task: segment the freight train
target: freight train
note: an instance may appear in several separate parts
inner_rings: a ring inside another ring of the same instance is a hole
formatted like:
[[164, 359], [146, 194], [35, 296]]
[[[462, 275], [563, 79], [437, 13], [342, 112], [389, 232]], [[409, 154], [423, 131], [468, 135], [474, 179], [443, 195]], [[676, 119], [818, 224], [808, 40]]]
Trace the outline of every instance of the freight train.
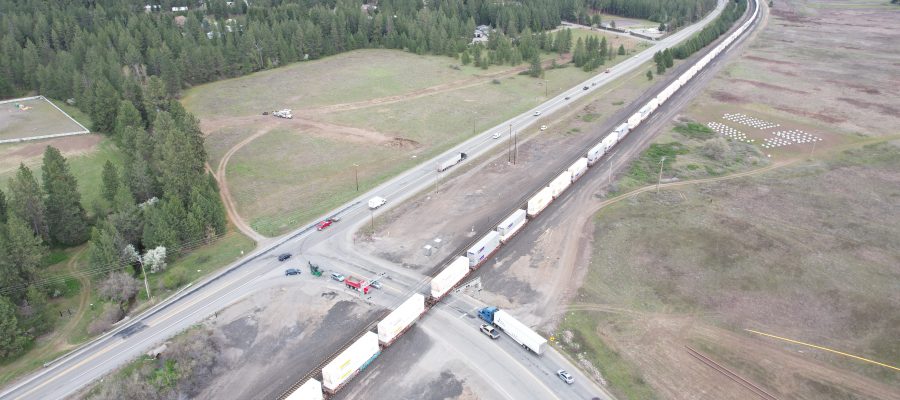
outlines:
[[[724, 51], [750, 27], [759, 14], [759, 7], [755, 5], [753, 15], [735, 31], [651, 99], [634, 114], [606, 135], [584, 155], [577, 158], [570, 167], [563, 171], [527, 200], [524, 209], [517, 209], [494, 229], [488, 232], [467, 249], [464, 256], [458, 256], [431, 279], [429, 296], [416, 293], [378, 323], [375, 332], [367, 331], [341, 352], [322, 368], [322, 382], [314, 378], [309, 378], [282, 395], [281, 399], [296, 400], [320, 400], [332, 395], [376, 359], [381, 352], [414, 324], [427, 311], [468, 276], [476, 270], [503, 245], [565, 192], [579, 178], [624, 138], [645, 120], [718, 55]], [[438, 170], [447, 169], [466, 157], [462, 154], [441, 165]], [[533, 351], [539, 355], [543, 349], [540, 339], [534, 338]], [[491, 312], [493, 319], [498, 314]]]

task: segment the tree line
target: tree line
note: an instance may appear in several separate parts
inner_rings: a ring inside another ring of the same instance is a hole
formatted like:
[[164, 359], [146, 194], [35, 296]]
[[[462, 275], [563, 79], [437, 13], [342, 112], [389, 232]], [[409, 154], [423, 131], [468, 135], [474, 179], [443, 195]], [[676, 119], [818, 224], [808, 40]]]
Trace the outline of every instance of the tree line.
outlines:
[[700, 20], [704, 15], [715, 8], [717, 0], [586, 0], [587, 7], [600, 12], [634, 18], [646, 19], [663, 24], [669, 31]]
[[672, 54], [675, 58], [684, 59], [703, 48], [714, 41], [720, 36], [728, 31], [731, 27], [744, 13], [747, 8], [747, 0], [735, 0], [728, 3], [722, 13], [712, 22], [703, 28], [700, 32], [684, 42], [676, 46], [672, 50]]

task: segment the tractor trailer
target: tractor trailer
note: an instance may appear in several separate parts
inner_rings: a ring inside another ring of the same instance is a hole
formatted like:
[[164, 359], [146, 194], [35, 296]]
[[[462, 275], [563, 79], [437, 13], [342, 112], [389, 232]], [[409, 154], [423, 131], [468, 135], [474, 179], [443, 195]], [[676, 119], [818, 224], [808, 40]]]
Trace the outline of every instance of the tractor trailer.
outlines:
[[493, 306], [480, 309], [478, 313], [479, 317], [486, 322], [500, 328], [508, 336], [527, 349], [539, 355], [542, 355], [547, 345], [547, 341], [542, 337], [531, 329], [514, 318], [508, 313]]

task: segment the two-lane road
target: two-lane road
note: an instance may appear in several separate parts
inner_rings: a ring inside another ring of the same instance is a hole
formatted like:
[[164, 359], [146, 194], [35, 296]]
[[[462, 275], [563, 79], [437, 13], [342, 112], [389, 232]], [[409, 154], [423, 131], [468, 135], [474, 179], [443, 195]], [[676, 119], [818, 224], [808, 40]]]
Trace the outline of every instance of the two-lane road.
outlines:
[[[265, 277], [281, 271], [281, 264], [275, 258], [277, 254], [284, 252], [296, 253], [339, 236], [347, 237], [370, 218], [370, 212], [365, 204], [367, 199], [377, 195], [388, 198], [390, 205], [399, 203], [430, 186], [436, 179], [435, 164], [461, 151], [469, 155], [468, 162], [503, 143], [490, 137], [496, 132], [506, 133], [510, 128], [521, 131], [530, 127], [540, 120], [533, 115], [537, 110], [544, 116], [554, 113], [609, 82], [626, 74], [650, 60], [654, 52], [670, 47], [695, 33], [721, 12], [725, 3], [720, 1], [716, 10], [699, 22], [686, 28], [612, 68], [610, 73], [601, 73], [534, 108], [470, 139], [431, 160], [426, 161], [350, 202], [329, 215], [341, 211], [342, 221], [325, 231], [318, 232], [308, 227], [295, 231], [269, 247], [258, 251], [228, 268], [227, 272], [199, 283], [182, 294], [127, 322], [119, 329], [89, 344], [42, 370], [10, 386], [0, 396], [4, 399], [57, 399], [65, 397], [131, 360], [148, 349], [209, 316], [239, 299], [264, 287]], [[395, 266], [386, 266], [379, 269], [390, 274], [399, 290], [417, 290], [426, 278], [411, 271]], [[576, 369], [570, 365], [567, 369], [574, 373]], [[590, 90], [581, 90], [587, 85]]]

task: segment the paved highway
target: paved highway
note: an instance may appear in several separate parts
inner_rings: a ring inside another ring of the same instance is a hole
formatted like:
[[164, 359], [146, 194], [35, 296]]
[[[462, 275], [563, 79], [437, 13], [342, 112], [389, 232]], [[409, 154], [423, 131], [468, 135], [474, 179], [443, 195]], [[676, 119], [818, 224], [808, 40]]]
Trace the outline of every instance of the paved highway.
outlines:
[[[535, 108], [470, 139], [434, 159], [424, 162], [329, 214], [341, 216], [343, 220], [322, 233], [309, 226], [288, 235], [269, 247], [259, 250], [231, 266], [224, 273], [206, 280], [124, 324], [118, 329], [96, 340], [36, 373], [10, 386], [0, 396], [4, 399], [53, 399], [64, 398], [163, 341], [234, 302], [271, 284], [272, 280], [281, 276], [283, 264], [275, 259], [281, 252], [308, 253], [312, 256], [339, 261], [343, 271], [369, 276], [384, 272], [389, 275], [384, 292], [374, 297], [372, 301], [387, 307], [396, 305], [412, 290], [424, 291], [428, 278], [396, 265], [354, 252], [349, 243], [353, 232], [368, 222], [371, 215], [365, 203], [368, 198], [378, 195], [389, 199], [385, 209], [431, 186], [439, 176], [433, 165], [457, 153], [464, 152], [469, 155], [466, 163], [505, 142], [490, 138], [496, 131], [505, 134], [510, 130], [521, 131], [534, 126], [539, 119], [533, 115], [537, 110], [544, 116], [557, 111], [599, 87], [626, 74], [650, 60], [654, 52], [670, 47], [699, 30], [724, 8], [724, 1], [720, 1], [715, 11], [698, 23], [688, 27], [614, 67], [607, 73], [601, 73]], [[588, 383], [578, 370], [563, 359], [556, 360], [551, 357], [545, 358], [575, 374], [578, 381]], [[573, 390], [583, 387], [584, 392], [599, 396], [589, 384], [573, 386]], [[539, 368], [556, 370], [556, 366], [543, 365]], [[441, 314], [451, 312], [440, 305]], [[318, 246], [327, 242], [320, 252]], [[540, 387], [530, 393], [539, 393]]]

